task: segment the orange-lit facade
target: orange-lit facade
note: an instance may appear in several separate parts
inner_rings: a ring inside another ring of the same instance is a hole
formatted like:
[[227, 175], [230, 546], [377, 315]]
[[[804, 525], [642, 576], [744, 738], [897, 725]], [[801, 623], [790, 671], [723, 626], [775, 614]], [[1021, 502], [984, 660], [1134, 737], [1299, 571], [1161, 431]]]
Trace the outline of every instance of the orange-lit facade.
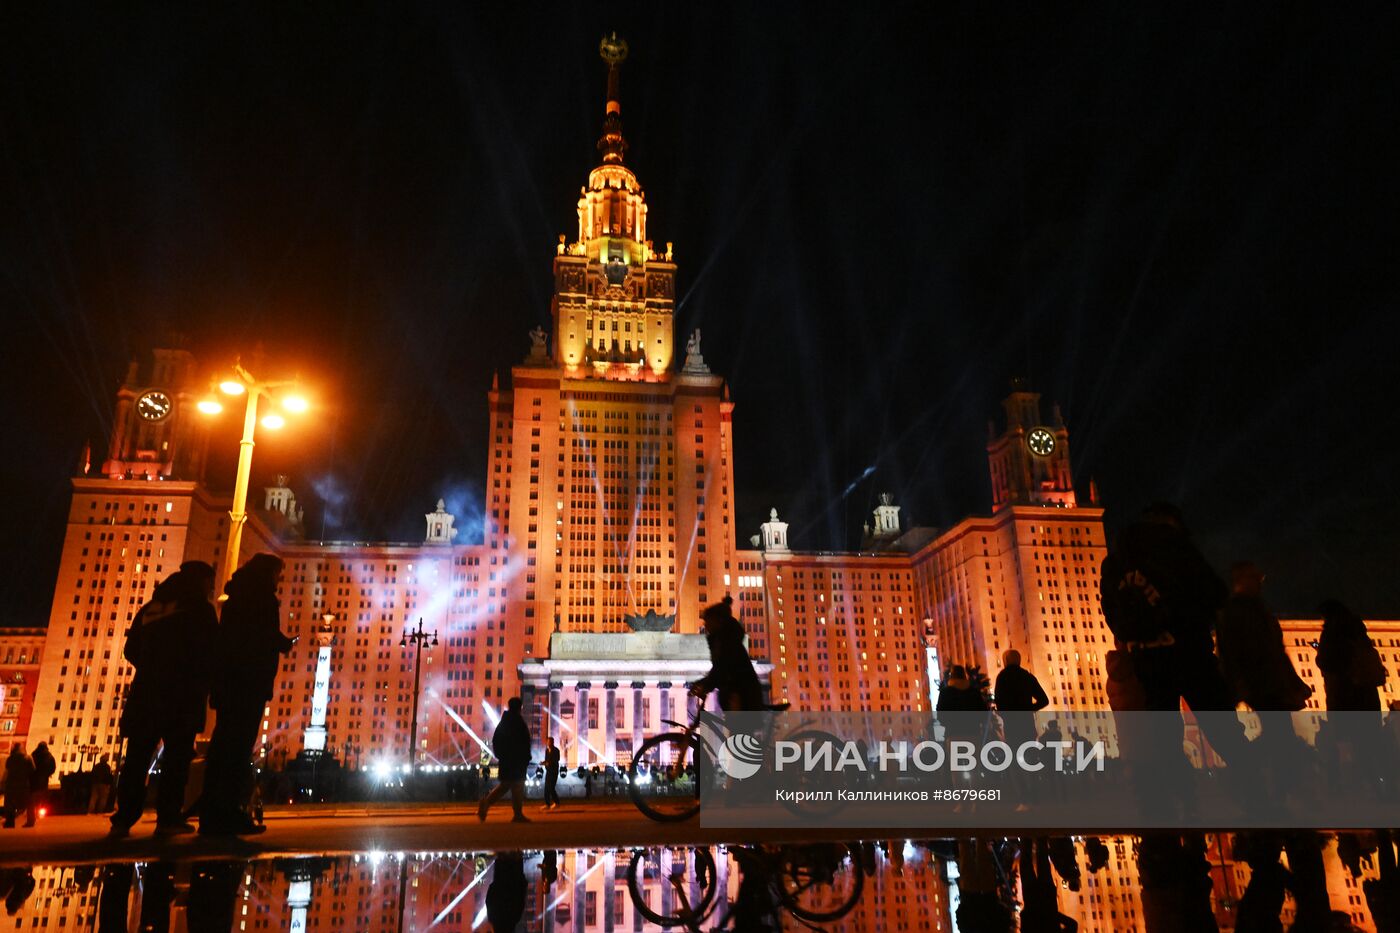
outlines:
[[0, 628], [0, 754], [6, 754], [14, 742], [28, 747], [28, 733], [41, 667], [41, 661], [47, 633], [44, 628]]
[[[754, 534], [734, 524], [733, 403], [724, 380], [705, 363], [698, 333], [678, 344], [674, 336], [675, 253], [653, 246], [644, 189], [625, 160], [614, 48], [599, 159], [577, 201], [577, 231], [554, 250], [551, 328], [534, 330], [526, 358], [488, 392], [489, 422], [481, 540], [460, 542], [444, 505], [426, 513], [422, 541], [309, 543], [299, 536], [301, 511], [285, 477], [265, 487], [244, 533], [244, 554], [273, 550], [287, 562], [281, 591], [284, 631], [302, 637], [281, 666], [258, 752], [274, 765], [300, 751], [311, 722], [319, 651], [329, 641], [325, 749], [355, 767], [407, 762], [416, 658], [399, 637], [420, 618], [440, 641], [423, 649], [416, 762], [427, 766], [477, 762], [500, 709], [523, 689], [537, 728], [562, 733], [569, 762], [624, 761], [636, 740], [661, 728], [696, 660], [685, 653], [638, 658], [625, 670], [612, 662], [637, 642], [605, 641], [592, 676], [575, 635], [629, 639], [638, 620], [694, 637], [701, 607], [731, 594], [756, 658], [770, 665], [772, 697], [806, 709], [929, 709], [933, 681], [948, 664], [975, 664], [994, 676], [1006, 649], [1017, 648], [1060, 710], [1101, 708], [1104, 656], [1111, 642], [1098, 606], [1098, 569], [1106, 550], [1101, 508], [1079, 500], [1070, 468], [1070, 430], [1059, 412], [1023, 386], [1013, 388], [987, 441], [992, 511], [941, 529], [903, 527], [893, 498], [882, 497], [858, 552], [817, 553], [794, 550], [776, 509]], [[188, 558], [218, 563], [228, 531], [228, 499], [201, 483], [208, 437], [193, 408], [209, 376], [184, 349], [159, 349], [129, 371], [117, 395], [116, 426], [106, 459], [76, 479], [33, 705], [29, 741], [48, 740], [66, 772], [93, 752], [119, 752], [117, 721], [130, 670], [120, 656], [126, 628], [157, 582]], [[573, 654], [550, 658], [564, 643]]]

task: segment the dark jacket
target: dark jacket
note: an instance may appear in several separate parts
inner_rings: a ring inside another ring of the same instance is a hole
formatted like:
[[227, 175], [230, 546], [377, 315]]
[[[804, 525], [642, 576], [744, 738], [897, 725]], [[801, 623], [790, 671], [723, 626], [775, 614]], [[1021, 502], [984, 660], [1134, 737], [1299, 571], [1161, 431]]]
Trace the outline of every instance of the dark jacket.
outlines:
[[48, 787], [49, 781], [56, 770], [56, 762], [45, 743], [39, 743], [31, 757], [33, 769], [31, 779], [31, 788], [35, 791], [45, 791]]
[[5, 798], [5, 806], [12, 813], [27, 808], [31, 797], [34, 774], [34, 766], [30, 758], [20, 748], [14, 747], [5, 762], [3, 787]]
[[213, 653], [218, 630], [217, 613], [202, 593], [184, 593], [163, 584], [156, 591], [153, 599], [140, 609], [127, 632], [123, 655], [135, 670], [121, 716], [122, 733], [128, 735], [141, 728], [199, 730], [205, 723], [205, 711], [213, 669]]
[[705, 632], [711, 660], [711, 671], [695, 684], [705, 691], [718, 690], [721, 707], [726, 710], [760, 711], [765, 709], [764, 692], [745, 643], [746, 634], [742, 625], [728, 610], [724, 603], [706, 609], [707, 624]]
[[557, 745], [552, 748], [547, 748], [544, 757], [544, 766], [547, 774], [557, 778], [558, 774], [558, 770], [561, 762], [561, 751]]
[[280, 631], [280, 603], [276, 596], [275, 579], [254, 566], [256, 557], [233, 574], [225, 589], [228, 596], [220, 616], [217, 660], [212, 699], [215, 708], [230, 706], [261, 706], [271, 699], [281, 656], [291, 648], [294, 642]]
[[1140, 520], [1125, 530], [1114, 550], [1105, 558], [1101, 570], [1101, 600], [1105, 619], [1116, 640], [1128, 644], [1152, 643], [1169, 634], [1180, 651], [1211, 654], [1213, 650], [1211, 635], [1218, 611], [1222, 608], [1229, 591], [1184, 531], [1167, 524]]
[[[979, 739], [984, 736], [988, 724], [985, 715], [989, 708], [982, 691], [973, 685], [968, 677], [951, 677], [941, 686], [936, 707], [936, 711], [948, 737], [963, 739]], [[985, 714], [981, 716], [972, 715], [975, 713]], [[948, 717], [942, 714], [955, 714]]]
[[1381, 707], [1377, 686], [1358, 681], [1358, 674], [1366, 657], [1374, 653], [1375, 649], [1362, 620], [1346, 610], [1335, 612], [1324, 612], [1324, 620], [1316, 655], [1317, 666], [1323, 675], [1327, 709], [1331, 711], [1379, 711]]
[[498, 760], [499, 766], [499, 780], [504, 781], [513, 781], [524, 780], [531, 756], [529, 730], [522, 714], [508, 709], [500, 719], [492, 738], [492, 748]]
[[1021, 666], [1007, 666], [998, 674], [994, 689], [996, 704], [1001, 715], [1006, 739], [1011, 742], [1031, 741], [1035, 736], [1034, 712], [1049, 706], [1049, 699], [1036, 677]]
[[994, 692], [998, 709], [1002, 711], [1037, 711], [1049, 705], [1049, 699], [1036, 677], [1022, 666], [1005, 667], [997, 677]]
[[1223, 672], [1235, 698], [1242, 700], [1256, 711], [1296, 711], [1304, 708], [1312, 691], [1298, 674], [1285, 648], [1280, 623], [1262, 600], [1256, 597], [1235, 595], [1228, 600], [1217, 631], [1216, 644]]

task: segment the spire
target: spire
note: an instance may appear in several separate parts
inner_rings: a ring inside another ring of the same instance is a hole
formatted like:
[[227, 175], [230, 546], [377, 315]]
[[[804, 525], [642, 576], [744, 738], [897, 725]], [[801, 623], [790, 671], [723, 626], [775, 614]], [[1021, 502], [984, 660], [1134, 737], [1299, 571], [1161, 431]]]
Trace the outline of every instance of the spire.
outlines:
[[621, 164], [627, 145], [622, 135], [619, 94], [620, 68], [628, 53], [628, 43], [614, 32], [600, 40], [599, 55], [608, 65], [607, 98], [603, 134], [596, 145], [606, 164]]

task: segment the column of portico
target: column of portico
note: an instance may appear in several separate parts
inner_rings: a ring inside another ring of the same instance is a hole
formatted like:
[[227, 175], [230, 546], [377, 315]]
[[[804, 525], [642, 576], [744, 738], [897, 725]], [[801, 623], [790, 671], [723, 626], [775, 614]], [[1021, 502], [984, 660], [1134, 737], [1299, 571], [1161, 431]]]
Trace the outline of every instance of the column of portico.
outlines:
[[606, 708], [604, 712], [605, 733], [604, 756], [607, 762], [616, 765], [616, 692], [618, 685], [616, 681], [608, 681], [604, 682]]
[[585, 933], [586, 878], [589, 858], [589, 850], [581, 849], [576, 852], [575, 859], [575, 874], [573, 904], [573, 928], [576, 933]]
[[590, 683], [586, 681], [580, 681], [577, 685], [575, 727], [576, 766], [587, 766], [590, 762], [591, 758], [587, 741], [589, 736], [588, 727], [588, 704]]
[[[668, 716], [668, 701], [670, 693], [671, 683], [668, 681], [659, 681], [658, 687], [659, 719], [668, 718], [674, 719], [674, 716]], [[669, 726], [662, 722], [659, 728], [662, 732], [674, 727]]]
[[616, 882], [616, 857], [615, 850], [610, 849], [601, 854], [604, 861], [603, 912], [603, 930], [612, 932], [615, 928], [616, 920], [614, 913]]
[[631, 684], [633, 692], [632, 705], [632, 729], [633, 743], [632, 752], [635, 756], [643, 741], [644, 724], [642, 716], [644, 681], [633, 681]]
[[564, 737], [560, 734], [559, 715], [561, 701], [562, 683], [552, 680], [549, 684], [548, 708], [549, 714], [546, 726], [550, 735], [555, 737], [556, 745], [562, 748]]

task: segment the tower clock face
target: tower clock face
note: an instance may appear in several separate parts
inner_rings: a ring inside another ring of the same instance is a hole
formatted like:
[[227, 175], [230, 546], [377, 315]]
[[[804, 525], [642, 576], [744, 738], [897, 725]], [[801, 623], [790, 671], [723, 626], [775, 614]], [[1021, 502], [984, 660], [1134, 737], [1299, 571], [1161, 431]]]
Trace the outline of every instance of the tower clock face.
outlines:
[[1044, 428], [1035, 428], [1028, 434], [1026, 443], [1029, 449], [1034, 455], [1042, 457], [1048, 456], [1054, 451], [1056, 444], [1055, 436], [1048, 430]]
[[160, 391], [148, 391], [137, 398], [136, 409], [141, 418], [148, 421], [155, 422], [161, 421], [168, 417], [172, 410], [172, 402], [168, 395]]

